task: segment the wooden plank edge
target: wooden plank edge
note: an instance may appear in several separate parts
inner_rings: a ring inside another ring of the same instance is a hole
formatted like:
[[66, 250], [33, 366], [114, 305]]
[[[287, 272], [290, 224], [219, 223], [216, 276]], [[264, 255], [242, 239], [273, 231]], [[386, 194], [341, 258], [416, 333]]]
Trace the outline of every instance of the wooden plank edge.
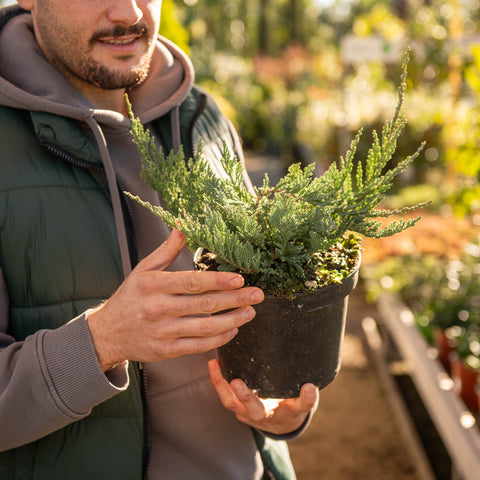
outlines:
[[399, 390], [389, 372], [388, 364], [385, 358], [383, 341], [377, 327], [376, 321], [371, 317], [365, 317], [362, 321], [362, 330], [364, 334], [369, 355], [373, 363], [379, 378], [385, 390], [387, 396], [387, 400], [394, 416], [394, 420], [399, 430], [400, 434], [413, 462], [416, 475], [419, 480], [435, 480], [431, 466], [407, 407]]
[[452, 390], [442, 387], [449, 377], [438, 361], [429, 354], [429, 346], [415, 325], [413, 319], [413, 314], [396, 295], [384, 294], [379, 297], [377, 304], [383, 324], [388, 330], [400, 353], [411, 366], [412, 379], [450, 455], [456, 470], [463, 480], [478, 480], [480, 469], [480, 432], [474, 416]]

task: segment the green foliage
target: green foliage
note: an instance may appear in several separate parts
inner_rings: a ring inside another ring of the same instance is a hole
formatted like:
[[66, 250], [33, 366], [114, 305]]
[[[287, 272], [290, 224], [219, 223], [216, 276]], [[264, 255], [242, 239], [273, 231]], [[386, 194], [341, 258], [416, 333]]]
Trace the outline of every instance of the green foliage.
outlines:
[[131, 111], [133, 137], [143, 158], [143, 178], [160, 194], [165, 206], [154, 206], [133, 197], [170, 225], [184, 232], [191, 250], [203, 247], [215, 254], [221, 270], [238, 271], [245, 275], [248, 283], [258, 285], [271, 293], [290, 294], [295, 291], [304, 291], [340, 281], [352, 271], [358, 261], [359, 237], [347, 233], [353, 232], [376, 238], [395, 234], [415, 224], [418, 219], [393, 221], [385, 227], [378, 219], [409, 211], [410, 207], [397, 210], [378, 209], [393, 180], [411, 164], [418, 154], [420, 149], [393, 168], [386, 168], [395, 151], [396, 143], [406, 121], [401, 111], [405, 90], [407, 57], [403, 69], [397, 109], [392, 120], [384, 125], [380, 136], [375, 133], [365, 162], [355, 162], [356, 149], [361, 133], [357, 135], [345, 157], [340, 159], [339, 165], [334, 163], [321, 177], [314, 177], [314, 163], [304, 168], [297, 164], [292, 165], [285, 176], [275, 186], [271, 186], [267, 174], [261, 187], [248, 191], [243, 184], [244, 172], [242, 166], [225, 147], [221, 161], [224, 172], [222, 178], [214, 173], [200, 151], [195, 157], [186, 161], [182, 151], [165, 156]]
[[190, 52], [189, 41], [189, 34], [178, 18], [178, 14], [179, 12], [174, 3], [173, 0], [163, 0], [161, 10], [161, 19], [159, 33], [177, 45], [185, 52], [188, 54]]
[[[472, 47], [473, 63], [467, 67], [465, 71], [466, 82], [470, 89], [472, 96], [463, 114], [454, 126], [459, 133], [453, 147], [446, 150], [446, 158], [454, 167], [456, 172], [459, 177], [457, 181], [458, 185], [453, 196], [452, 201], [455, 212], [462, 215], [474, 213], [480, 210], [480, 84], [480, 46]], [[447, 131], [450, 135], [454, 135], [453, 131]]]
[[404, 256], [391, 257], [374, 268], [366, 269], [369, 273], [364, 277], [372, 280], [369, 294], [372, 300], [385, 290], [398, 293], [412, 310], [423, 332], [430, 338], [433, 327], [444, 330], [455, 346], [457, 354], [473, 368], [480, 368], [480, 237], [466, 245], [457, 259], [450, 260], [431, 254], [420, 255], [416, 254]]

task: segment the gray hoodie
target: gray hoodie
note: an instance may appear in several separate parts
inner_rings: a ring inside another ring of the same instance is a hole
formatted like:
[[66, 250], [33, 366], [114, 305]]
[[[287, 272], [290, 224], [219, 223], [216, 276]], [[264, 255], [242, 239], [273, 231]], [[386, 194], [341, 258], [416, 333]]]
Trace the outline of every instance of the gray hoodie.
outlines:
[[[20, 343], [6, 334], [8, 323], [8, 287], [5, 283], [0, 268], [0, 452], [33, 441], [88, 415], [93, 407], [127, 388], [129, 380], [125, 367], [118, 367], [105, 375], [99, 367], [84, 314], [55, 330], [41, 330]], [[215, 356], [215, 352], [146, 364], [148, 386], [147, 397], [152, 433], [152, 444], [149, 479], [245, 480], [262, 478], [263, 470], [250, 428], [236, 420], [233, 414], [223, 408], [209, 380], [206, 361]], [[103, 159], [112, 193], [117, 192], [116, 181], [125, 189], [153, 203], [158, 203], [158, 195], [139, 178], [140, 159], [129, 133], [129, 120], [117, 112], [96, 109], [55, 69], [44, 58], [33, 36], [31, 16], [26, 13], [4, 21], [12, 9], [0, 9], [0, 105], [22, 109], [43, 111], [65, 116], [81, 121], [85, 132], [97, 145]], [[175, 142], [179, 142], [176, 109], [189, 93], [193, 83], [193, 71], [190, 61], [179, 49], [163, 38], [159, 37], [153, 59], [151, 72], [144, 83], [129, 93], [136, 114], [144, 124], [171, 111]], [[138, 204], [132, 204], [134, 225], [140, 258], [146, 256], [168, 236], [168, 228]], [[127, 246], [121, 211], [117, 208], [115, 213], [125, 275], [130, 271]], [[185, 250], [170, 268], [178, 270], [191, 269], [191, 254]]]

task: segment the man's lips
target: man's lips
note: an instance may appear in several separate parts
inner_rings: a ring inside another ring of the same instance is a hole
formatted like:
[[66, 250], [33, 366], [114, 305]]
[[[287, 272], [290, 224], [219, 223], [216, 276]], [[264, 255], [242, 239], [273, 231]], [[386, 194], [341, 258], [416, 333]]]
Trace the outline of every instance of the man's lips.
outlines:
[[133, 35], [129, 35], [114, 37], [109, 37], [105, 36], [97, 39], [97, 43], [117, 53], [133, 53], [139, 46], [143, 35], [135, 34]]
[[114, 37], [104, 37], [98, 38], [98, 41], [104, 43], [111, 45], [127, 45], [134, 42], [139, 39], [142, 35], [126, 35], [128, 36]]

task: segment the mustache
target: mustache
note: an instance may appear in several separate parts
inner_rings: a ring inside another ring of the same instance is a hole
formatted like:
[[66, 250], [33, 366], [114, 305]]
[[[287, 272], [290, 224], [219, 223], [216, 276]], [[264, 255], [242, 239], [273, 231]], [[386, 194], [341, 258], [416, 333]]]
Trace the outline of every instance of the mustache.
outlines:
[[111, 29], [99, 30], [93, 33], [90, 39], [90, 46], [99, 39], [106, 37], [118, 37], [130, 35], [144, 35], [148, 33], [148, 29], [146, 25], [142, 24], [137, 24], [126, 27], [124, 26], [118, 25]]

